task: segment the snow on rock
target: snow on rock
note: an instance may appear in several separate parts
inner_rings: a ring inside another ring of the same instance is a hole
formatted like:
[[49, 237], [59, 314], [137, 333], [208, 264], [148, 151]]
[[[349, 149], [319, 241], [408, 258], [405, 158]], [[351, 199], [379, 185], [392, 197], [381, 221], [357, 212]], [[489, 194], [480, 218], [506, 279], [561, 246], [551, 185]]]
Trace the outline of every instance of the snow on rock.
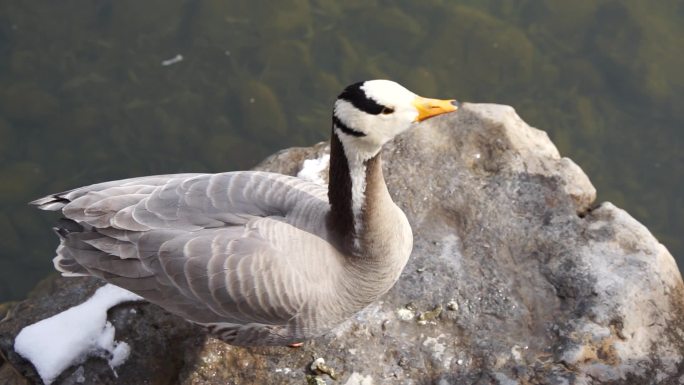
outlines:
[[[586, 204], [594, 199], [595, 191], [580, 170], [558, 156], [543, 132], [522, 124], [511, 107], [464, 103], [457, 113], [430, 119], [385, 146], [383, 153], [388, 190], [413, 227], [414, 249], [406, 269], [392, 290], [360, 314], [306, 345], [295, 355], [291, 349], [243, 349], [209, 338], [200, 345], [195, 326], [154, 306], [147, 307], [145, 317], [138, 317], [131, 323], [146, 333], [130, 333], [126, 340], [143, 354], [117, 368], [120, 384], [168, 383], [169, 373], [184, 373], [178, 384], [226, 385], [242, 374], [257, 384], [301, 385], [311, 356], [324, 357], [340, 371], [342, 378], [335, 382], [322, 376], [312, 377], [337, 385], [419, 384], [467, 384], [481, 378], [495, 383], [576, 384], [620, 383], [641, 384], [684, 384], [682, 375], [684, 344], [684, 284], [673, 257], [641, 224], [613, 205], [605, 203], [586, 211]], [[43, 312], [51, 310], [50, 300], [43, 295], [24, 301], [0, 327], [0, 348], [10, 364], [33, 378], [33, 370], [10, 350], [17, 332]], [[297, 175], [305, 159], [320, 158], [327, 150], [325, 142], [310, 149], [299, 148], [277, 153], [257, 166], [259, 170]], [[63, 303], [80, 303], [82, 295], [81, 285], [93, 279], [57, 279], [53, 297]], [[84, 365], [86, 378], [104, 378], [111, 368], [89, 359]], [[438, 304], [446, 309], [428, 325], [418, 325], [415, 312], [436, 309]], [[292, 368], [286, 376], [278, 368]], [[164, 319], [164, 329], [153, 328]]]
[[107, 321], [107, 310], [123, 302], [143, 300], [138, 295], [108, 283], [96, 291], [93, 296], [83, 303], [53, 316], [23, 328], [17, 336], [14, 343], [15, 351], [32, 363], [45, 383], [50, 384], [68, 367], [84, 361], [89, 356], [106, 357], [112, 370], [124, 362], [130, 353], [128, 344], [114, 340], [115, 327]]
[[318, 184], [325, 185], [327, 184], [325, 180], [321, 174], [327, 169], [330, 159], [330, 155], [325, 153], [321, 158], [313, 159], [309, 159], [305, 160], [303, 164], [302, 169], [298, 172], [297, 177], [305, 179], [313, 182]]

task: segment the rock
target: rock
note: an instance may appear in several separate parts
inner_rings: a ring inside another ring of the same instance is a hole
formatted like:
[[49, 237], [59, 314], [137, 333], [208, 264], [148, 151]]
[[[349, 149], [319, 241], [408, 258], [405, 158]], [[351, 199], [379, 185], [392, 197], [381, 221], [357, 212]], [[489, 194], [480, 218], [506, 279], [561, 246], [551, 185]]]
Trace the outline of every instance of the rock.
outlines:
[[308, 148], [297, 147], [280, 151], [272, 155], [253, 168], [254, 170], [274, 172], [291, 175], [295, 175], [300, 171], [304, 160], [320, 158], [324, 154], [329, 152], [329, 148], [326, 142], [322, 142]]
[[[620, 384], [681, 383], [684, 370], [684, 284], [672, 256], [639, 222], [611, 203], [593, 204], [597, 192], [581, 169], [570, 160], [561, 157], [544, 132], [527, 126], [509, 106], [466, 104], [458, 113], [436, 118], [394, 140], [384, 151], [385, 176], [392, 196], [407, 214], [414, 230], [414, 254], [396, 286], [382, 299], [326, 335], [307, 342], [302, 348], [238, 348], [204, 336], [199, 329], [149, 304], [120, 305], [109, 313], [119, 339], [130, 344], [133, 356], [117, 369], [118, 379], [102, 360], [91, 359], [66, 371], [55, 383], [73, 383], [74, 378], [86, 378], [86, 383], [275, 384], [301, 384], [310, 381], [334, 382], [310, 369], [314, 358], [323, 358], [342, 384]], [[13, 339], [22, 327], [83, 301], [99, 283], [93, 279], [57, 278], [49, 289], [15, 306], [0, 326], [0, 351], [8, 358], [1, 371], [19, 373], [31, 381], [37, 380], [31, 365], [12, 351]], [[311, 148], [282, 151], [263, 162], [258, 168], [295, 174], [305, 159], [318, 157], [327, 150], [324, 143]]]
[[[393, 52], [403, 56], [395, 57], [398, 62], [399, 57], [404, 58], [405, 57], [408, 62], [408, 58], [415, 54], [416, 46], [425, 41], [425, 37], [427, 33], [413, 16], [406, 13], [402, 8], [389, 6], [388, 4], [384, 4], [374, 7], [368, 7], [358, 15], [358, 22], [359, 28], [355, 28], [349, 31], [355, 41], [366, 41], [370, 48], [378, 52], [386, 51]], [[383, 36], [383, 39], [368, 39], [367, 36]]]
[[240, 114], [243, 118], [242, 127], [250, 127], [250, 131], [260, 135], [271, 136], [280, 139], [287, 134], [287, 121], [279, 100], [273, 90], [265, 84], [257, 81], [247, 82], [235, 95], [242, 95], [239, 100], [240, 108]]
[[34, 83], [18, 83], [3, 87], [0, 93], [0, 109], [11, 122], [34, 124], [40, 122], [44, 119], [48, 119], [58, 113], [60, 104], [58, 99]]
[[[423, 42], [424, 48], [421, 53], [421, 63], [442, 63], [446, 71], [442, 73], [435, 73], [441, 83], [445, 83], [462, 94], [477, 98], [489, 98], [505, 83], [507, 88], [512, 84], [524, 84], [527, 89], [532, 82], [532, 76], [540, 74], [533, 71], [538, 67], [533, 61], [538, 55], [535, 45], [524, 31], [515, 27], [492, 13], [485, 12], [474, 6], [469, 6], [461, 4], [443, 8], [439, 15], [433, 15], [436, 28], [428, 33], [429, 38]], [[439, 23], [438, 20], [460, 20], [456, 23]], [[420, 4], [426, 10], [429, 6], [424, 3]], [[455, 74], [469, 74], [466, 76], [459, 76]]]
[[[137, 341], [124, 367], [117, 368], [116, 375], [108, 365], [106, 359], [89, 359], [82, 366], [78, 365], [66, 370], [53, 384], [111, 384], [115, 383], [128, 384], [146, 383], [153, 384], [166, 384], [175, 382], [182, 367], [187, 360], [186, 354], [191, 356], [201, 348], [204, 337], [200, 329], [177, 317], [148, 304], [139, 305], [124, 304], [110, 310], [108, 319], [116, 328], [117, 336], [131, 342]], [[16, 305], [0, 323], [0, 349], [6, 356], [9, 364], [14, 368], [13, 372], [21, 375], [30, 383], [41, 384], [40, 378], [30, 365], [25, 362], [12, 348], [14, 338], [21, 328], [58, 313], [85, 301], [103, 284], [95, 278], [79, 278], [65, 279], [55, 275], [45, 280], [30, 294], [29, 299]], [[24, 384], [21, 382], [8, 382], [8, 384]], [[79, 377], [84, 377], [84, 381], [75, 381]]]

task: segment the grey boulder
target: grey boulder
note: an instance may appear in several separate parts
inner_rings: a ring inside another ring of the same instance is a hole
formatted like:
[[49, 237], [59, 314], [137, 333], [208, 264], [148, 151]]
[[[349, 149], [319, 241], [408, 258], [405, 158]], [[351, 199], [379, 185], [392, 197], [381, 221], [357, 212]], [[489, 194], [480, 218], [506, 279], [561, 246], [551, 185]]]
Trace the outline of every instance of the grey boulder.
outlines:
[[[344, 385], [407, 384], [684, 384], [684, 284], [673, 258], [642, 224], [609, 202], [594, 206], [596, 191], [583, 171], [568, 158], [562, 158], [545, 133], [524, 123], [510, 106], [465, 104], [459, 112], [432, 119], [387, 144], [383, 156], [387, 184], [396, 202], [405, 211], [414, 229], [415, 245], [412, 257], [397, 285], [382, 299], [326, 335], [306, 343], [302, 348], [237, 348], [205, 336], [201, 330], [150, 304], [125, 304], [111, 310], [108, 317], [117, 329], [117, 340], [126, 341], [132, 348], [131, 358], [113, 373], [104, 360], [92, 358], [65, 371], [54, 383], [153, 384], [340, 384]], [[5, 319], [0, 323], [0, 385], [39, 381], [32, 366], [12, 350], [14, 338], [22, 327], [83, 301], [100, 283], [92, 279], [51, 278], [45, 290], [16, 305], [7, 307]], [[312, 147], [281, 151], [259, 165], [259, 169], [295, 174], [305, 160], [319, 157], [327, 151], [325, 143]]]

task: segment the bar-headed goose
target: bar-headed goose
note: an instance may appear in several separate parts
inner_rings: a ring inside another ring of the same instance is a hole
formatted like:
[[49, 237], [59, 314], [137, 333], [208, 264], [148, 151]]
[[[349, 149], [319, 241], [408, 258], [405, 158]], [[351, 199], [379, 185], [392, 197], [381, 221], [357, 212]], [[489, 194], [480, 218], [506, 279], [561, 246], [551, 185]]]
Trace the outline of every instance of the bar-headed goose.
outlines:
[[297, 178], [273, 173], [246, 171], [215, 174], [180, 174], [142, 177], [96, 184], [41, 198], [31, 203], [45, 210], [61, 210], [64, 216], [55, 229], [61, 239], [53, 264], [65, 276], [92, 275], [136, 293], [169, 311], [203, 326], [227, 342], [238, 345], [275, 345], [290, 344], [322, 334], [379, 298], [393, 286], [405, 265], [412, 249], [412, 232], [405, 215], [392, 201], [383, 178], [380, 156], [382, 145], [421, 120], [457, 109], [456, 101], [421, 98], [398, 84], [387, 80], [372, 80], [349, 85], [334, 103], [328, 188]]

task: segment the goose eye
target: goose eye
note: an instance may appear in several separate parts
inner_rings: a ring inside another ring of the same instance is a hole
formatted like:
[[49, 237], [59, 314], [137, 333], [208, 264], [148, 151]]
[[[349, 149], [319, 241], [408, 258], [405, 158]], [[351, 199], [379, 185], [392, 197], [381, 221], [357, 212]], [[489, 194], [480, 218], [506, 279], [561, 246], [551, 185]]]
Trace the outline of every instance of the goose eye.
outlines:
[[380, 112], [385, 115], [390, 114], [394, 112], [394, 109], [387, 107], [383, 107], [382, 111]]

